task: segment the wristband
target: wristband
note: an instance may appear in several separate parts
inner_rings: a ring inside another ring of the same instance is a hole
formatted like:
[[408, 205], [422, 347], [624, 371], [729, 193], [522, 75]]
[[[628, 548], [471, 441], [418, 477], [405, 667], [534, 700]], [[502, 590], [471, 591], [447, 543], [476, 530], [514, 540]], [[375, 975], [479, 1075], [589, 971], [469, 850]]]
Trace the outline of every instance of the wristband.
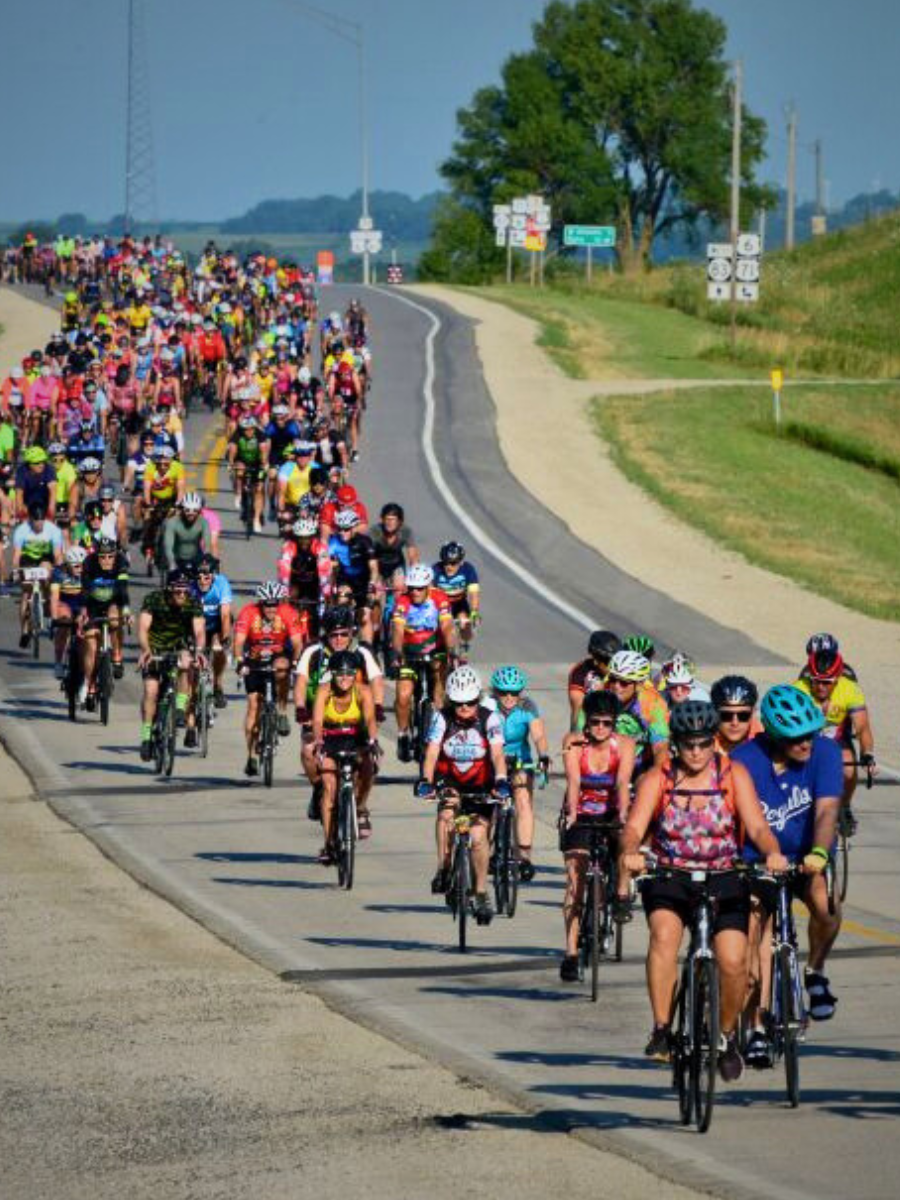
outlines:
[[830, 856], [827, 850], [821, 846], [814, 846], [809, 853], [811, 856], [815, 856], [827, 861]]

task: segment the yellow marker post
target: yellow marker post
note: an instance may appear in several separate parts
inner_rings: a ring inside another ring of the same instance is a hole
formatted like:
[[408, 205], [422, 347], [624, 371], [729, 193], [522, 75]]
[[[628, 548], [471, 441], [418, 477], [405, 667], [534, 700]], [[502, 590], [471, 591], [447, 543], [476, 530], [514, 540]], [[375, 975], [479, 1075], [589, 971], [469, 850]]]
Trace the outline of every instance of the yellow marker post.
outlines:
[[770, 370], [770, 377], [773, 394], [774, 417], [776, 428], [780, 429], [781, 419], [781, 393], [784, 381], [783, 369], [778, 368]]

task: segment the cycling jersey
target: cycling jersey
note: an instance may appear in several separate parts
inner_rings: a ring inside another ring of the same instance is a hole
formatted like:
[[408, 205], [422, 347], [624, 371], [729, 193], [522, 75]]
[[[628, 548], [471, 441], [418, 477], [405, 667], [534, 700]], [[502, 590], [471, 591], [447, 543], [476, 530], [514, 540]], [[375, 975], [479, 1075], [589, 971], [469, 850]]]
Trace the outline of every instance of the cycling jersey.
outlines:
[[67, 460], [56, 467], [57, 494], [57, 501], [59, 506], [67, 506], [73, 485], [77, 482], [78, 474], [72, 463]]
[[485, 701], [485, 706], [496, 712], [501, 723], [504, 737], [504, 752], [506, 757], [515, 760], [520, 766], [529, 766], [533, 762], [531, 750], [530, 731], [532, 722], [540, 718], [540, 713], [534, 701], [529, 696], [522, 696], [511, 710], [506, 711], [492, 698]]
[[[738, 858], [739, 824], [734, 805], [729, 757], [716, 754], [709, 789], [679, 787], [675, 770], [670, 763], [664, 767], [659, 804], [651, 825], [650, 846], [664, 865], [684, 868], [729, 869]], [[703, 803], [698, 806], [696, 800], [703, 796]]]
[[82, 586], [82, 578], [71, 573], [67, 567], [58, 567], [53, 570], [51, 577], [51, 594], [56, 594], [59, 600], [67, 605], [72, 615], [77, 615], [85, 605], [85, 598]]
[[605, 771], [599, 772], [592, 769], [590, 762], [591, 743], [586, 739], [579, 757], [579, 793], [577, 803], [577, 816], [591, 818], [615, 816], [618, 812], [616, 784], [620, 758], [620, 743], [614, 734], [608, 741], [609, 757]]
[[370, 564], [375, 558], [374, 548], [370, 538], [362, 534], [354, 534], [347, 542], [335, 534], [330, 537], [328, 543], [329, 555], [336, 565], [338, 582], [357, 586], [368, 581]]
[[478, 575], [474, 566], [466, 561], [450, 571], [444, 564], [438, 563], [433, 566], [435, 581], [435, 586], [442, 590], [452, 603], [464, 599], [467, 595], [469, 588], [478, 588]]
[[270, 466], [280, 466], [283, 460], [285, 450], [293, 440], [300, 437], [301, 431], [295, 420], [288, 420], [282, 426], [273, 420], [266, 426], [263, 435], [270, 445], [269, 462]]
[[[310, 707], [313, 703], [319, 684], [331, 682], [331, 675], [327, 667], [332, 652], [322, 643], [313, 643], [305, 648], [298, 662], [297, 675], [307, 678], [307, 689], [306, 702]], [[365, 681], [370, 684], [376, 679], [382, 677], [383, 673], [373, 654], [365, 646], [357, 646], [355, 652], [362, 664], [362, 671]]]
[[202, 608], [206, 625], [208, 630], [219, 627], [221, 620], [221, 610], [223, 605], [233, 603], [233, 593], [229, 580], [223, 574], [217, 574], [213, 579], [209, 588], [205, 591], [197, 587], [197, 598]]
[[26, 509], [30, 509], [34, 505], [40, 505], [45, 508], [49, 505], [50, 494], [49, 487], [57, 482], [56, 473], [50, 462], [42, 464], [40, 471], [34, 471], [30, 465], [23, 463], [17, 468], [15, 478], [15, 485], [17, 489], [22, 491], [23, 504]]
[[[827, 699], [820, 703], [817, 698], [813, 697], [825, 716], [825, 726], [821, 732], [823, 736], [845, 743], [852, 739], [852, 715], [866, 710], [866, 702], [864, 694], [858, 683], [843, 674], [838, 680]], [[808, 695], [813, 696], [809, 681], [802, 677], [793, 685]]]
[[29, 522], [24, 522], [16, 527], [13, 533], [12, 544], [14, 550], [20, 550], [20, 561], [25, 565], [37, 565], [43, 562], [52, 562], [58, 552], [62, 551], [63, 539], [61, 530], [54, 523], [44, 520], [40, 532], [36, 531]]
[[437, 588], [431, 587], [422, 603], [415, 604], [407, 593], [397, 599], [391, 624], [403, 630], [403, 643], [405, 653], [412, 656], [436, 653], [441, 643], [441, 625], [450, 615], [449, 601], [444, 593]]
[[587, 657], [576, 664], [569, 670], [568, 685], [569, 690], [586, 694], [602, 686], [606, 677], [606, 670], [598, 667], [593, 658]]
[[209, 526], [202, 515], [190, 523], [179, 513], [166, 520], [163, 532], [163, 543], [164, 557], [170, 565], [179, 562], [192, 562], [199, 558], [204, 549], [210, 549], [211, 541]]
[[271, 621], [265, 620], [260, 606], [256, 603], [250, 603], [242, 610], [235, 625], [235, 638], [244, 637], [244, 654], [253, 660], [267, 656], [292, 654], [291, 640], [298, 635], [305, 640], [307, 624], [305, 615], [299, 615], [293, 607], [286, 603], [279, 604]]
[[151, 501], [156, 503], [173, 501], [177, 494], [178, 484], [184, 477], [184, 467], [179, 461], [172, 461], [165, 475], [160, 475], [157, 464], [151, 461], [147, 466], [144, 473], [144, 483], [149, 485]]
[[498, 715], [480, 704], [475, 722], [461, 723], [452, 708], [433, 714], [427, 737], [428, 744], [440, 743], [440, 747], [435, 771], [437, 778], [462, 790], [488, 791], [493, 784], [494, 774], [491, 752], [493, 746], [503, 746], [503, 735]]
[[142, 605], [141, 612], [151, 614], [152, 622], [148, 635], [148, 643], [154, 654], [170, 653], [185, 649], [192, 645], [194, 638], [193, 621], [202, 615], [202, 607], [191, 595], [182, 603], [176, 604], [166, 591], [158, 590], [147, 594]]
[[311, 471], [314, 464], [310, 462], [304, 467], [300, 467], [298, 463], [285, 462], [280, 469], [278, 478], [280, 482], [285, 480], [284, 503], [290, 507], [297, 507], [309, 490], [310, 484], [309, 480]]
[[322, 720], [322, 733], [326, 742], [325, 753], [328, 754], [328, 740], [333, 739], [345, 739], [349, 737], [359, 741], [364, 740], [366, 731], [364, 717], [357, 687], [353, 685], [350, 694], [350, 701], [346, 709], [342, 710], [337, 707], [334, 694], [329, 694], [325, 704]]
[[82, 437], [76, 437], [69, 440], [66, 446], [66, 455], [69, 461], [77, 465], [87, 458], [95, 458], [102, 463], [106, 450], [106, 446], [104, 438], [98, 434], [86, 438]]
[[[652, 764], [652, 747], [669, 740], [669, 730], [668, 707], [665, 701], [651, 685], [638, 687], [635, 696], [625, 707], [617, 722], [617, 730], [635, 738], [637, 752], [636, 763], [636, 771], [645, 769]], [[630, 724], [626, 721], [619, 727], [624, 718], [630, 718]]]
[[331, 561], [326, 544], [318, 538], [313, 538], [304, 550], [294, 540], [285, 541], [277, 566], [279, 580], [292, 586], [298, 599], [318, 600], [320, 596], [326, 596], [330, 593]]
[[412, 530], [406, 525], [400, 527], [396, 536], [389, 543], [381, 525], [377, 524], [369, 530], [369, 536], [373, 543], [382, 579], [388, 582], [397, 571], [405, 571], [407, 563], [407, 553], [409, 546], [416, 544]]
[[93, 618], [105, 615], [113, 604], [121, 609], [129, 607], [128, 578], [128, 564], [124, 554], [119, 551], [112, 569], [103, 568], [96, 554], [91, 554], [85, 562], [83, 570], [83, 587], [88, 615]]

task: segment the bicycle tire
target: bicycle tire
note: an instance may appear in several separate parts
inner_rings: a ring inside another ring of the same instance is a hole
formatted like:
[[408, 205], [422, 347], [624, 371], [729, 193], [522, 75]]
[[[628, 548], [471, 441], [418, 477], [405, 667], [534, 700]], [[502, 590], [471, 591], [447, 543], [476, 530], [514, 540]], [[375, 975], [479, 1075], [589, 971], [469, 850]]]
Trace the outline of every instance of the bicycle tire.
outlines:
[[343, 876], [339, 881], [344, 890], [351, 891], [353, 886], [355, 873], [356, 823], [354, 818], [355, 796], [352, 781], [342, 787], [338, 812], [340, 845], [339, 856], [339, 875]]
[[842, 826], [843, 822], [839, 822], [838, 840], [834, 858], [835, 878], [835, 891], [841, 903], [845, 901], [848, 889], [849, 877], [849, 841], [846, 831]]
[[101, 722], [103, 726], [107, 726], [109, 722], [110, 706], [113, 685], [111, 660], [107, 652], [101, 652], [98, 663], [97, 676], [98, 707]]
[[168, 778], [172, 776], [174, 765], [176, 740], [177, 718], [176, 707], [174, 701], [170, 699], [166, 715], [166, 723], [163, 730], [164, 752], [164, 775]]
[[209, 749], [210, 712], [211, 698], [206, 683], [201, 683], [199, 687], [199, 693], [197, 707], [197, 716], [199, 724], [199, 746], [200, 756], [205, 759], [208, 755]]
[[693, 1092], [693, 1106], [697, 1129], [702, 1133], [707, 1132], [710, 1126], [715, 1102], [715, 1091], [718, 1068], [719, 1024], [719, 993], [717, 967], [712, 959], [699, 959], [695, 963], [693, 1026], [691, 1052], [691, 1081]]
[[32, 595], [31, 604], [31, 639], [32, 655], [35, 660], [39, 659], [40, 653], [40, 635], [43, 622], [43, 610], [40, 595], [40, 585], [35, 585]]
[[624, 923], [620, 921], [614, 921], [614, 961], [620, 964], [623, 960]]
[[155, 766], [157, 774], [163, 775], [165, 766], [164, 728], [167, 719], [169, 701], [167, 697], [160, 701], [157, 711], [152, 732]]
[[508, 827], [509, 831], [507, 860], [506, 907], [506, 915], [511, 920], [516, 914], [519, 883], [519, 862], [515, 818], [515, 811], [511, 809], [508, 816]]
[[687, 1033], [689, 1017], [686, 1001], [687, 989], [686, 968], [682, 975], [676, 1002], [674, 1026], [671, 1049], [673, 1076], [673, 1086], [678, 1099], [680, 1123], [686, 1127], [692, 1121], [694, 1093], [691, 1083]]
[[781, 1029], [780, 1033], [785, 1072], [786, 1091], [788, 1102], [792, 1108], [798, 1107], [800, 1099], [799, 1052], [797, 1037], [800, 1014], [795, 1012], [793, 978], [796, 967], [796, 959], [790, 946], [784, 944], [779, 947], [777, 956], [773, 963], [773, 970], [776, 976], [773, 982], [773, 994], [778, 996]]
[[421, 766], [425, 753], [427, 732], [431, 722], [433, 707], [430, 700], [425, 698], [419, 708], [419, 719], [416, 730], [415, 755], [417, 763]]
[[597, 1002], [599, 991], [599, 977], [601, 930], [602, 892], [602, 882], [599, 872], [595, 870], [591, 878], [589, 902], [591, 917], [590, 963], [591, 973], [591, 1002]]
[[454, 856], [455, 860], [454, 880], [456, 891], [456, 909], [455, 914], [457, 922], [458, 940], [458, 948], [461, 954], [467, 951], [467, 930], [469, 895], [469, 857], [467, 847], [459, 838]]
[[271, 712], [264, 711], [261, 719], [259, 739], [259, 744], [263, 781], [265, 786], [271, 788], [273, 783], [274, 765], [274, 738], [276, 734], [274, 720]]
[[495, 833], [494, 852], [494, 874], [493, 879], [495, 908], [498, 915], [502, 915], [506, 910], [507, 900], [507, 864], [509, 829], [507, 812], [501, 812], [498, 816]]

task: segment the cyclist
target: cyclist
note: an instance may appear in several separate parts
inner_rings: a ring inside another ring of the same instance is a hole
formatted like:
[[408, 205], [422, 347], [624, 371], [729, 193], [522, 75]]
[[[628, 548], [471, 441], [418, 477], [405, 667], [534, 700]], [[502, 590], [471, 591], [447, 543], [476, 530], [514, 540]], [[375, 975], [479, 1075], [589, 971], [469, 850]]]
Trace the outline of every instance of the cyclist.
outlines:
[[308, 613], [311, 631], [317, 632], [320, 610], [324, 609], [330, 596], [332, 565], [327, 545], [318, 536], [318, 525], [314, 517], [302, 516], [291, 526], [291, 537], [284, 540], [282, 551], [277, 564], [279, 580], [288, 587], [291, 602]]
[[333, 586], [346, 585], [352, 589], [360, 640], [371, 647], [373, 640], [372, 605], [380, 583], [377, 559], [372, 541], [368, 536], [359, 532], [360, 518], [355, 509], [345, 508], [339, 510], [335, 519], [336, 532], [328, 538], [328, 550], [333, 563]]
[[823, 735], [836, 741], [842, 750], [844, 776], [842, 799], [848, 832], [856, 832], [856, 819], [851, 806], [857, 782], [856, 758], [854, 751], [854, 739], [859, 741], [859, 762], [873, 775], [878, 772], [874, 752], [874, 737], [864, 694], [858, 683], [844, 674], [844, 661], [838, 649], [818, 649], [809, 654], [805, 675], [796, 681], [796, 687], [812, 697], [821, 710], [825, 719]]
[[69, 640], [73, 633], [73, 629], [84, 607], [83, 568], [88, 554], [81, 546], [72, 546], [65, 551], [64, 563], [53, 570], [50, 581], [50, 615], [54, 632], [54, 672], [57, 679], [62, 680], [65, 670], [64, 661]]
[[235, 509], [241, 510], [245, 488], [251, 489], [254, 532], [263, 532], [264, 483], [268, 462], [269, 442], [259, 430], [259, 424], [254, 416], [241, 416], [238, 421], [238, 427], [229, 440], [226, 451], [227, 460], [234, 477], [235, 491]]
[[32, 446], [27, 447], [22, 456], [22, 460], [15, 474], [15, 505], [17, 515], [23, 515], [36, 506], [44, 510], [52, 523], [55, 519], [58, 486], [55, 468], [49, 461], [47, 451], [41, 446]]
[[636, 652], [622, 649], [612, 657], [604, 687], [616, 695], [623, 709], [617, 723], [617, 730], [635, 738], [637, 749], [636, 774], [665, 761], [668, 755], [669, 722], [667, 704], [650, 682], [650, 661]]
[[448, 657], [456, 650], [456, 632], [448, 600], [442, 591], [433, 586], [434, 574], [430, 567], [422, 563], [411, 566], [407, 572], [405, 592], [397, 599], [391, 623], [391, 667], [397, 676], [396, 696], [397, 752], [400, 762], [411, 762], [412, 748], [410, 732], [412, 704], [417, 673], [414, 662], [428, 656], [427, 684], [434, 706], [440, 710], [444, 701], [444, 682], [447, 676]]
[[727, 675], [716, 681], [711, 688], [711, 699], [719, 715], [719, 726], [716, 736], [717, 750], [729, 754], [739, 746], [762, 732], [762, 725], [755, 716], [754, 710], [758, 700], [758, 689], [752, 681], [743, 676]]
[[528, 682], [525, 673], [515, 665], [499, 666], [491, 675], [491, 696], [484, 701], [487, 706], [495, 708], [500, 718], [504, 737], [504, 752], [515, 806], [520, 879], [527, 883], [533, 879], [535, 871], [532, 859], [534, 824], [533, 799], [535, 765], [531, 750], [532, 741], [539, 755], [537, 765], [545, 784], [549, 774], [550, 762], [545, 726], [537, 706], [531, 697], [523, 694]]
[[277, 507], [298, 507], [310, 489], [313, 473], [319, 470], [313, 459], [315, 445], [311, 441], [301, 438], [293, 441], [293, 457], [285, 460], [277, 476], [276, 499]]
[[233, 592], [228, 578], [221, 573], [219, 560], [209, 553], [203, 553], [196, 564], [196, 583], [197, 595], [203, 610], [206, 632], [206, 639], [213, 675], [213, 692], [214, 704], [217, 709], [223, 709], [228, 705], [223, 686], [224, 674], [227, 663], [227, 650], [231, 642]]
[[381, 509], [379, 522], [371, 527], [368, 535], [372, 541], [377, 559], [382, 586], [373, 608], [373, 623], [377, 632], [381, 630], [383, 621], [389, 626], [395, 600], [403, 590], [406, 568], [419, 562], [419, 553], [412, 530], [405, 523], [405, 514], [401, 505], [395, 502], [387, 502]]
[[324, 507], [333, 502], [335, 498], [334, 493], [330, 490], [327, 472], [317, 465], [310, 470], [309, 481], [309, 489], [301, 498], [298, 508], [299, 516], [304, 517], [310, 517], [315, 520], [319, 534], [323, 541], [327, 540], [322, 536], [322, 522], [321, 518]]
[[263, 431], [263, 436], [268, 442], [269, 447], [267, 467], [268, 479], [269, 519], [274, 521], [276, 513], [277, 487], [277, 478], [281, 467], [285, 461], [285, 452], [295, 440], [302, 440], [300, 427], [291, 416], [290, 408], [285, 404], [279, 403], [272, 408], [270, 421]]
[[572, 666], [568, 676], [568, 692], [570, 712], [570, 730], [574, 732], [579, 728], [581, 711], [586, 694], [604, 685], [611, 658], [621, 649], [621, 642], [615, 634], [606, 630], [595, 630], [589, 637], [587, 657]]
[[123, 677], [123, 625], [130, 625], [131, 615], [128, 588], [128, 560], [114, 539], [102, 535], [97, 544], [96, 551], [88, 556], [83, 569], [83, 588], [86, 622], [83, 627], [82, 656], [83, 679], [78, 701], [93, 712], [96, 681], [94, 675], [100, 640], [100, 630], [97, 623], [105, 619], [109, 624], [113, 675], [117, 680]]
[[480, 607], [480, 587], [476, 568], [465, 560], [466, 549], [459, 541], [449, 541], [441, 546], [439, 553], [439, 562], [433, 565], [435, 585], [447, 596], [454, 619], [458, 624], [460, 646], [467, 650], [473, 635], [481, 620]]
[[[489, 858], [489, 833], [493, 815], [492, 796], [508, 801], [511, 796], [503, 747], [503, 734], [498, 714], [480, 703], [482, 689], [480, 677], [470, 666], [464, 665], [454, 670], [447, 679], [447, 705], [435, 712], [429, 729], [421, 776], [413, 792], [420, 799], [434, 798], [436, 782], [441, 785], [436, 829], [437, 871], [431, 883], [432, 894], [446, 893], [450, 880], [450, 859], [454, 818], [461, 812], [472, 817], [471, 838], [476, 920], [481, 924], [489, 924], [493, 916], [493, 909], [487, 893]], [[459, 793], [467, 793], [465, 800]]]
[[203, 664], [205, 647], [205, 625], [202, 608], [193, 596], [189, 577], [181, 570], [175, 569], [168, 572], [164, 590], [149, 592], [144, 598], [138, 623], [137, 637], [139, 649], [138, 665], [142, 672], [143, 680], [141, 743], [141, 759], [148, 762], [152, 757], [152, 729], [156, 711], [160, 680], [159, 665], [154, 656], [177, 653], [178, 659], [178, 674], [175, 700], [179, 727], [186, 725], [185, 747], [197, 746], [197, 735], [193, 714], [188, 712], [190, 693], [190, 677], [195, 654]]
[[132, 528], [131, 541], [137, 541], [143, 527], [144, 515], [144, 505], [143, 484], [145, 471], [151, 459], [155, 445], [155, 439], [151, 430], [145, 429], [140, 436], [140, 448], [127, 462], [123, 485], [125, 493], [132, 496]]
[[693, 663], [678, 651], [671, 659], [664, 663], [658, 677], [658, 682], [654, 685], [667, 704], [671, 705], [688, 699], [697, 700], [710, 700], [710, 695], [706, 688], [696, 680]]
[[101, 482], [97, 495], [101, 508], [101, 529], [102, 535], [116, 541], [123, 550], [127, 549], [128, 541], [127, 515], [125, 506], [116, 494], [116, 488], [112, 484]]
[[31, 621], [31, 594], [34, 586], [39, 586], [44, 594], [45, 600], [49, 602], [49, 579], [52, 568], [62, 564], [63, 544], [62, 532], [47, 516], [45, 509], [38, 504], [33, 504], [28, 511], [28, 517], [14, 529], [12, 540], [12, 572], [14, 579], [20, 569], [47, 567], [47, 581], [37, 584], [23, 582], [20, 601], [20, 633], [19, 648], [24, 650], [28, 645], [32, 634]]
[[[561, 842], [566, 870], [566, 890], [563, 909], [566, 941], [565, 955], [560, 966], [560, 979], [565, 982], [576, 982], [579, 976], [578, 945], [583, 909], [592, 826], [598, 824], [610, 826], [626, 819], [630, 802], [630, 790], [635, 758], [634, 742], [615, 733], [615, 723], [622, 709], [618, 698], [606, 690], [593, 690], [583, 700], [584, 732], [582, 738], [569, 740], [565, 753], [566, 791], [562, 817]], [[614, 914], [621, 920], [630, 920], [630, 904], [626, 879], [620, 879]]]
[[306, 616], [298, 613], [287, 601], [287, 589], [280, 582], [265, 582], [256, 589], [256, 601], [245, 606], [237, 618], [234, 629], [234, 657], [244, 678], [247, 695], [247, 709], [244, 729], [248, 755], [244, 773], [250, 778], [259, 774], [259, 766], [256, 751], [260, 711], [260, 697], [264, 692], [266, 683], [261, 666], [270, 662], [275, 672], [279, 735], [286, 738], [290, 731], [290, 723], [286, 713], [290, 667], [300, 658], [307, 636]]
[[145, 467], [143, 483], [143, 513], [144, 517], [143, 550], [148, 559], [155, 555], [162, 524], [173, 508], [182, 500], [185, 493], [186, 481], [183, 464], [175, 460], [175, 454], [170, 445], [161, 445], [154, 448], [150, 463]]
[[54, 441], [47, 448], [49, 460], [55, 470], [57, 487], [56, 492], [56, 522], [63, 531], [65, 538], [76, 511], [77, 485], [78, 477], [77, 468], [67, 459], [65, 446], [60, 442]]
[[374, 701], [369, 689], [360, 679], [360, 658], [353, 651], [345, 650], [333, 654], [329, 661], [328, 680], [320, 683], [317, 689], [311, 717], [313, 745], [319, 765], [321, 785], [321, 816], [325, 840], [319, 855], [319, 863], [330, 866], [335, 860], [337, 771], [336, 752], [349, 750], [357, 753], [355, 787], [359, 835], [363, 838], [371, 837], [371, 821], [368, 805], [374, 774], [375, 757], [378, 749]]
[[[832, 1018], [837, 1003], [825, 971], [827, 957], [841, 927], [840, 896], [832, 896], [833, 912], [829, 911], [829, 890], [824, 875], [835, 836], [843, 782], [840, 746], [831, 738], [821, 735], [825, 719], [817, 703], [798, 686], [778, 685], [766, 692], [759, 710], [765, 733], [732, 751], [732, 761], [749, 771], [771, 831], [786, 858], [802, 864], [809, 883], [798, 891], [809, 912], [809, 954], [804, 976], [810, 1016], [816, 1021]], [[760, 961], [760, 973], [754, 981], [757, 1001], [750, 1014], [750, 1029], [760, 1030], [758, 1000], [760, 983], [765, 997], [770, 979], [768, 939], [759, 924], [754, 930], [753, 961]], [[755, 1037], [751, 1057], [765, 1065], [767, 1046]], [[773, 906], [765, 888], [755, 890], [768, 917]], [[747, 847], [743, 856], [752, 862], [757, 856]]]
[[720, 978], [720, 1019], [719, 1070], [724, 1081], [736, 1081], [743, 1073], [743, 1061], [736, 1041], [736, 1025], [746, 997], [749, 890], [735, 869], [739, 860], [741, 829], [766, 858], [767, 869], [782, 872], [787, 865], [763, 812], [747, 768], [714, 750], [719, 717], [711, 702], [687, 700], [674, 706], [671, 715], [672, 754], [643, 774], [621, 838], [620, 874], [641, 872], [646, 864], [640, 848], [649, 830], [653, 852], [666, 874], [649, 881], [642, 893], [650, 931], [647, 974], [654, 1025], [645, 1053], [656, 1061], [668, 1061], [673, 1004], [677, 989], [678, 955], [685, 928], [690, 924], [695, 889], [691, 872], [714, 872], [707, 883], [716, 899], [712, 939]]
[[163, 562], [172, 567], [178, 566], [192, 572], [204, 551], [211, 551], [211, 532], [207, 521], [202, 512], [204, 506], [203, 499], [197, 492], [186, 492], [174, 513], [166, 519], [163, 525], [162, 540]]

